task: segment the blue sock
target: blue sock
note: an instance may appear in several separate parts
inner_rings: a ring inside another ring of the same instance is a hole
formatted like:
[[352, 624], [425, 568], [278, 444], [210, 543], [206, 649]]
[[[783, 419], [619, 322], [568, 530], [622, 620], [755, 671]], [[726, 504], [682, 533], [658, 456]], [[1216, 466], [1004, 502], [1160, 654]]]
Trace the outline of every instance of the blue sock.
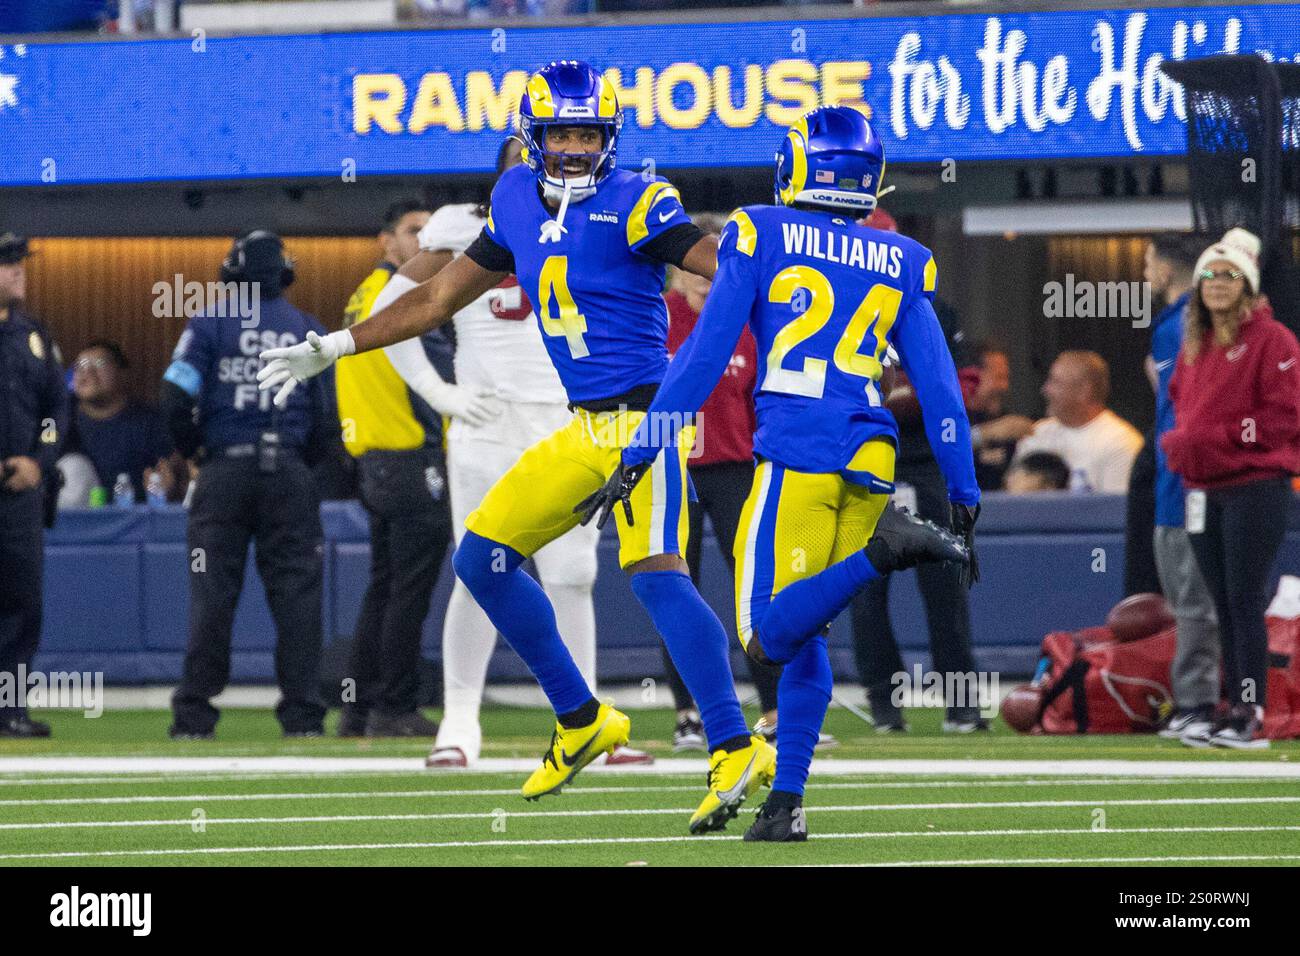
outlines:
[[755, 627], [763, 651], [773, 662], [782, 663], [793, 659], [805, 641], [818, 634], [841, 613], [862, 586], [880, 576], [863, 551], [859, 551], [818, 573], [790, 584], [773, 596], [761, 620]]
[[803, 795], [816, 744], [832, 693], [832, 674], [825, 638], [819, 634], [803, 644], [794, 657], [784, 668], [778, 685], [777, 768], [772, 790]]
[[687, 575], [679, 571], [648, 571], [634, 574], [631, 579], [632, 590], [648, 612], [686, 686], [696, 702], [712, 751], [730, 739], [750, 736], [736, 695], [729, 661], [727, 635], [717, 616], [700, 595]]
[[506, 640], [525, 662], [540, 684], [557, 714], [571, 713], [592, 700], [593, 696], [560, 636], [553, 608], [541, 586], [520, 567], [525, 559], [516, 550], [468, 531], [453, 556], [453, 566], [457, 575]]

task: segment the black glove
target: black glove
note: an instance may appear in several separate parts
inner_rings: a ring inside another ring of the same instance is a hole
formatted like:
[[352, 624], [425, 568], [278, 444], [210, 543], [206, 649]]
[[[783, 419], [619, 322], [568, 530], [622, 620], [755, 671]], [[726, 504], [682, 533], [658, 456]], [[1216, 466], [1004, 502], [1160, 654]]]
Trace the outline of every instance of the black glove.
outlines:
[[633, 491], [640, 479], [652, 466], [648, 463], [627, 467], [620, 462], [619, 466], [600, 489], [587, 497], [574, 507], [573, 512], [581, 515], [580, 523], [585, 526], [596, 516], [598, 529], [603, 529], [616, 502], [622, 502], [625, 519], [630, 527], [634, 524], [630, 498]]
[[953, 533], [962, 539], [969, 553], [969, 562], [962, 567], [962, 583], [969, 587], [979, 581], [979, 566], [974, 545], [974, 530], [981, 508], [979, 504], [972, 506], [950, 502], [950, 520]]

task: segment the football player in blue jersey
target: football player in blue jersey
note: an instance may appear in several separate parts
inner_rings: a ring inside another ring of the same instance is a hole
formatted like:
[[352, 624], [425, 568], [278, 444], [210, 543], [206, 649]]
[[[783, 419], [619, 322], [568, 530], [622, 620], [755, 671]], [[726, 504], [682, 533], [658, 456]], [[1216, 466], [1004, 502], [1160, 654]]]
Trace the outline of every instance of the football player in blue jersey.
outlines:
[[[814, 749], [833, 688], [825, 631], [859, 588], [876, 577], [926, 561], [958, 561], [973, 578], [972, 534], [979, 503], [967, 418], [956, 373], [932, 304], [937, 274], [930, 251], [909, 238], [855, 223], [874, 209], [885, 164], [883, 149], [861, 111], [836, 105], [811, 111], [790, 129], [776, 157], [776, 205], [743, 207], [732, 215], [722, 233], [717, 274], [697, 326], [674, 359], [650, 409], [605, 487], [587, 503], [588, 515], [635, 511], [638, 481], [680, 424], [697, 410], [722, 375], [746, 322], [758, 342], [756, 474], [735, 540], [737, 629], [748, 654], [761, 662], [785, 665], [778, 688], [777, 770], [771, 793], [744, 838], [753, 841], [801, 841], [808, 837], [801, 801]], [[917, 392], [928, 436], [946, 479], [955, 535], [888, 505], [893, 488], [897, 427], [879, 392], [883, 356], [892, 343]]]
[[[524, 163], [505, 172], [494, 187], [486, 226], [476, 242], [432, 277], [356, 327], [262, 354], [261, 387], [279, 387], [276, 403], [282, 403], [296, 383], [322, 371], [340, 356], [382, 347], [437, 327], [513, 271], [532, 301], [546, 345], [575, 413], [569, 425], [527, 450], [469, 517], [453, 562], [457, 575], [540, 682], [557, 715], [557, 726], [541, 765], [522, 786], [527, 799], [559, 791], [586, 763], [628, 741], [629, 717], [595, 699], [560, 639], [552, 608], [541, 587], [519, 567], [530, 555], [580, 522], [574, 505], [599, 492], [643, 417], [667, 369], [667, 310], [661, 294], [667, 262], [709, 278], [717, 265], [717, 241], [690, 223], [676, 189], [663, 178], [617, 169], [616, 149], [623, 116], [613, 87], [585, 63], [552, 63], [529, 78], [519, 110]], [[694, 437], [688, 429], [644, 464], [650, 478], [628, 496], [642, 520], [619, 517], [620, 561], [699, 706], [711, 754], [707, 794], [688, 824], [695, 833], [723, 828], [745, 799], [772, 779], [776, 755], [770, 745], [749, 733], [736, 697], [722, 624], [692, 586], [683, 558], [688, 530], [686, 458]]]

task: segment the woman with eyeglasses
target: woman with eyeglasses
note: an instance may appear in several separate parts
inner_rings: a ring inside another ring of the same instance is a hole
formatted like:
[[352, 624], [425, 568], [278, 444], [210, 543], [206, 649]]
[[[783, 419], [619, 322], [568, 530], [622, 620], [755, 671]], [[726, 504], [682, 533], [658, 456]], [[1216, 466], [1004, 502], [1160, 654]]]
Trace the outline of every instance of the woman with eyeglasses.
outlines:
[[1162, 439], [1170, 469], [1183, 477], [1186, 490], [1186, 526], [1191, 546], [1218, 612], [1226, 708], [1207, 731], [1181, 738], [1190, 746], [1221, 746], [1247, 750], [1269, 746], [1262, 733], [1267, 676], [1268, 640], [1264, 617], [1272, 568], [1283, 539], [1291, 500], [1290, 476], [1300, 470], [1300, 346], [1292, 332], [1275, 319], [1267, 300], [1259, 295], [1259, 238], [1237, 227], [1200, 255], [1195, 270], [1195, 291], [1188, 305], [1182, 348], [1170, 387], [1176, 424]]

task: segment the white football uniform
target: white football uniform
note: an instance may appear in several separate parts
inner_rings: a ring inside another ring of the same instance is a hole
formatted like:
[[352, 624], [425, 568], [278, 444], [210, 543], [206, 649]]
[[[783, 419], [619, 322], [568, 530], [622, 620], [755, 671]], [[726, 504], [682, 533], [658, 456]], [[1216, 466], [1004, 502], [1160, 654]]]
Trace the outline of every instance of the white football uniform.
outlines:
[[[454, 419], [447, 433], [449, 486], [456, 542], [463, 538], [466, 519], [496, 482], [530, 446], [552, 434], [571, 420], [565, 391], [547, 353], [529, 301], [513, 275], [456, 314], [453, 320], [456, 337], [455, 367], [457, 384], [493, 393], [500, 401], [501, 415], [479, 428]], [[457, 581], [447, 610], [443, 636], [445, 711], [435, 748], [460, 748], [472, 764], [482, 751], [479, 712], [489, 660], [497, 639], [495, 628], [461, 582]], [[597, 570], [596, 549], [600, 534], [593, 524], [576, 528], [539, 550], [533, 557], [541, 582], [554, 606], [559, 630], [588, 685], [595, 689], [595, 620], [591, 593]], [[458, 256], [479, 236], [485, 222], [475, 204], [452, 204], [436, 210], [418, 236], [422, 251], [449, 250]]]
[[[453, 320], [456, 338], [455, 369], [457, 384], [491, 391], [503, 401], [565, 405], [568, 398], [547, 353], [529, 300], [513, 275], [456, 314]], [[419, 233], [420, 249], [427, 251], [448, 250], [459, 257], [479, 235], [486, 221], [478, 216], [476, 204], [453, 204], [438, 209]]]

